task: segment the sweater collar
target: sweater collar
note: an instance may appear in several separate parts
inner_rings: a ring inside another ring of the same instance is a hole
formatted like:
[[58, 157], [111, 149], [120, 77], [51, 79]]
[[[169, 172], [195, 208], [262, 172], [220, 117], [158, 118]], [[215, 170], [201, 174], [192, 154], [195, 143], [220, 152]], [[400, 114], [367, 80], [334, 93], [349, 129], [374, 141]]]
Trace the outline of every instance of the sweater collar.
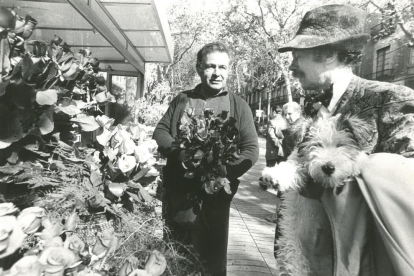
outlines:
[[227, 87], [224, 87], [220, 92], [216, 94], [211, 96], [211, 95], [206, 94], [204, 90], [203, 91], [203, 86], [201, 83], [194, 88], [193, 92], [199, 96], [204, 99], [220, 97], [221, 96], [227, 95], [228, 93]]

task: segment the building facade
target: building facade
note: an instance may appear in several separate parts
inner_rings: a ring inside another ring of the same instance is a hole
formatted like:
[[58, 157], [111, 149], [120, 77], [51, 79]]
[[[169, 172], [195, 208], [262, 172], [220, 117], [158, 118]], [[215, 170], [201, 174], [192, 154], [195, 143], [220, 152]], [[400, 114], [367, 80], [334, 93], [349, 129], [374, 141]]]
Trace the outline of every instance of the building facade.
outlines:
[[414, 89], [414, 49], [409, 46], [409, 41], [401, 29], [397, 25], [394, 17], [386, 20], [381, 20], [381, 15], [375, 13], [370, 15], [366, 25], [366, 32], [370, 33], [372, 40], [366, 45], [361, 65], [357, 68], [355, 73], [361, 77], [366, 79], [390, 82], [407, 86]]

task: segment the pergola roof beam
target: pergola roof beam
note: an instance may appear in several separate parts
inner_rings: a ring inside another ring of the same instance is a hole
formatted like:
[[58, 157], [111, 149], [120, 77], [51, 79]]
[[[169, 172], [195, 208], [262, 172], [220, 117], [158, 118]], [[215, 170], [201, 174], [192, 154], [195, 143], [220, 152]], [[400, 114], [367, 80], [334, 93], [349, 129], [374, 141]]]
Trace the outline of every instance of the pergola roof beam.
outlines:
[[80, 14], [110, 43], [115, 49], [119, 52], [138, 70], [143, 73], [145, 72], [144, 65], [139, 62], [126, 48], [124, 44], [116, 37], [108, 27], [96, 14], [91, 8], [91, 7], [86, 4], [82, 1], [76, 0], [67, 0], [78, 12]]

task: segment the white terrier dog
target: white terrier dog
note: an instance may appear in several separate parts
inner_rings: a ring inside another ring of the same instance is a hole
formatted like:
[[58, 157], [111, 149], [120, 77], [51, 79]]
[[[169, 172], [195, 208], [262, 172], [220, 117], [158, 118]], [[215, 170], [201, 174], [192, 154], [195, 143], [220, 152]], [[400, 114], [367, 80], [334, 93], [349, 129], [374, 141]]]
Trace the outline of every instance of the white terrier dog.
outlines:
[[326, 119], [318, 118], [315, 122], [310, 119], [297, 131], [301, 131], [300, 135], [304, 137], [302, 141], [291, 154], [286, 162], [282, 162], [274, 167], [266, 168], [262, 171], [263, 182], [268, 185], [283, 192], [290, 188], [297, 189], [306, 188], [306, 183], [316, 183], [324, 187], [333, 187], [342, 185], [347, 179], [360, 174], [360, 165], [366, 156], [365, 151], [371, 152], [372, 146], [370, 142], [376, 134], [371, 131], [369, 123], [354, 116], [348, 116], [342, 117], [339, 115]]

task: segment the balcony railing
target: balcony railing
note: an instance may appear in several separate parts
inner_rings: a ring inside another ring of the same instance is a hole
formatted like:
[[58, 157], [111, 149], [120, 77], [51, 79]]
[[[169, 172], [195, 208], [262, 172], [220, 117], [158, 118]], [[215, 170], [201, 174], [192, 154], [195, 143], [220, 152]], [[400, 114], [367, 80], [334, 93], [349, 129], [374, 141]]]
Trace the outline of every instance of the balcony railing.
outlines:
[[381, 23], [380, 23], [372, 27], [371, 28], [371, 32], [370, 30], [371, 37], [375, 37], [379, 35], [382, 37], [383, 36], [389, 35], [395, 32], [396, 27], [395, 23], [391, 22], [387, 24]]
[[394, 69], [386, 69], [384, 70], [375, 72], [371, 74], [365, 75], [364, 77], [369, 80], [375, 80], [386, 81], [390, 81], [394, 79]]

